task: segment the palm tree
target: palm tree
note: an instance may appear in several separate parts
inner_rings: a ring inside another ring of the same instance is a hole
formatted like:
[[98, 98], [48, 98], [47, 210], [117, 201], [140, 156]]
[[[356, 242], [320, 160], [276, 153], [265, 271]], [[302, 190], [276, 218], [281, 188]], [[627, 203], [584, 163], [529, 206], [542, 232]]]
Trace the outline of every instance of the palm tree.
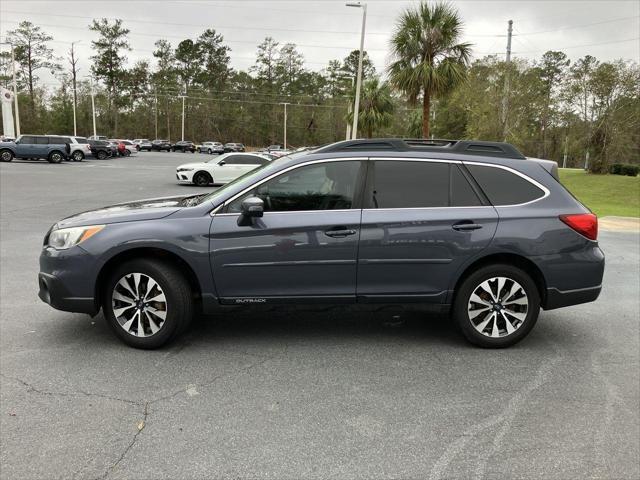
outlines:
[[422, 2], [416, 7], [407, 9], [402, 15], [391, 40], [391, 63], [388, 69], [391, 84], [406, 95], [410, 103], [416, 104], [421, 94], [423, 103], [422, 134], [425, 139], [429, 137], [430, 106], [432, 97], [445, 94], [465, 80], [471, 49], [471, 43], [458, 43], [461, 35], [462, 23], [457, 11], [448, 3], [433, 3]]
[[[358, 123], [358, 127], [367, 132], [367, 138], [372, 138], [373, 132], [390, 125], [393, 117], [394, 105], [391, 93], [391, 88], [387, 82], [380, 82], [379, 78], [375, 77], [368, 80], [364, 81], [361, 92], [359, 108]], [[353, 120], [353, 112], [349, 112], [346, 119], [350, 124]], [[352, 101], [354, 96], [352, 91]]]

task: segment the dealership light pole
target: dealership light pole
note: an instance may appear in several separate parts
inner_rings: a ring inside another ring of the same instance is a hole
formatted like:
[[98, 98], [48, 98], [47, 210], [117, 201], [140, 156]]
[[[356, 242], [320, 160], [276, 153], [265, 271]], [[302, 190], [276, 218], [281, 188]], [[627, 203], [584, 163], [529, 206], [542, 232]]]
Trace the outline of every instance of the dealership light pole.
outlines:
[[93, 135], [95, 139], [97, 136], [96, 127], [96, 123], [95, 102], [95, 97], [94, 86], [92, 77], [89, 77], [90, 82], [91, 96], [92, 111], [93, 129]]
[[181, 133], [182, 141], [184, 141], [185, 120], [185, 103], [186, 95], [181, 95], [177, 97], [182, 99], [182, 118]]
[[347, 2], [345, 6], [352, 7], [363, 8], [362, 25], [358, 66], [355, 97], [354, 108], [352, 132], [351, 133], [352, 139], [356, 139], [357, 137], [359, 107], [360, 93], [362, 81], [363, 56], [364, 52], [364, 45], [366, 18], [367, 4], [358, 2]]
[[290, 103], [284, 102], [280, 103], [284, 106], [284, 141], [283, 148], [286, 149], [287, 147], [287, 105], [291, 104]]

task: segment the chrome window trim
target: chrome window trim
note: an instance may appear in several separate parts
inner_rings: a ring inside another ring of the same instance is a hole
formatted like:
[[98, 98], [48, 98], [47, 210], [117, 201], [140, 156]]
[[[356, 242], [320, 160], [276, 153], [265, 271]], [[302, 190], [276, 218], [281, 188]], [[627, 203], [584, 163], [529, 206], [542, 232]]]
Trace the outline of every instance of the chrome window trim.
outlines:
[[[364, 161], [368, 160], [368, 157], [355, 157], [351, 158], [343, 158], [321, 159], [309, 161], [294, 165], [274, 173], [258, 182], [253, 184], [225, 201], [220, 206], [215, 209], [217, 211], [220, 207], [223, 209], [237, 198], [243, 195], [249, 191], [270, 180], [280, 175], [297, 168], [309, 165], [324, 163], [343, 161]], [[297, 213], [320, 212], [325, 212], [329, 211], [333, 212], [341, 210], [313, 210], [311, 211], [297, 211], [275, 212], [264, 212], [267, 213]], [[235, 215], [239, 215], [239, 213], [222, 213], [217, 216]], [[342, 211], [350, 211], [359, 210], [361, 209], [345, 209]], [[214, 211], [212, 211], [210, 215], [214, 216]]]
[[[250, 190], [273, 178], [296, 168], [314, 164], [342, 161], [402, 161], [444, 163], [463, 165], [477, 165], [502, 169], [514, 174], [522, 178], [542, 190], [543, 195], [533, 200], [519, 204], [499, 205], [429, 207], [411, 207], [381, 208], [361, 209], [364, 211], [376, 211], [417, 210], [487, 208], [508, 208], [528, 205], [544, 199], [550, 195], [550, 191], [545, 186], [526, 175], [510, 167], [502, 165], [482, 162], [471, 162], [459, 160], [423, 158], [389, 157], [339, 157], [341, 158], [322, 159], [314, 160], [294, 165], [273, 174], [245, 189], [224, 202], [210, 213], [212, 217], [218, 210], [223, 209], [230, 203]], [[267, 213], [302, 213], [336, 211], [350, 211], [358, 209], [348, 209], [344, 210], [321, 210], [301, 211], [279, 212], [264, 212]], [[220, 213], [219, 216], [234, 215], [239, 215], [239, 213]]]

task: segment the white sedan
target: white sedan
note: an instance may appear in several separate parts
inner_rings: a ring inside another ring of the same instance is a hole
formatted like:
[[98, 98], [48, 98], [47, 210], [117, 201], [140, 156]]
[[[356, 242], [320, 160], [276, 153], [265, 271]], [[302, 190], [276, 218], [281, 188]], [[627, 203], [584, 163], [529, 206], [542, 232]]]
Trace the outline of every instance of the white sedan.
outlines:
[[198, 186], [206, 186], [210, 184], [222, 184], [227, 183], [244, 174], [258, 167], [270, 162], [270, 158], [262, 155], [250, 153], [232, 153], [234, 152], [220, 155], [206, 162], [189, 163], [181, 165], [176, 168], [176, 174], [177, 180], [181, 183], [192, 183]]

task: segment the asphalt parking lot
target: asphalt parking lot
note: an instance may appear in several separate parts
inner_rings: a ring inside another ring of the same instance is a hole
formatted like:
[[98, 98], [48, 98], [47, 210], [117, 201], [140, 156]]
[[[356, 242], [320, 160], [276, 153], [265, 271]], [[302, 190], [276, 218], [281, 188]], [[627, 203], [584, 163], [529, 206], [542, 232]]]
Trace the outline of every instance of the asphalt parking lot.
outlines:
[[268, 478], [279, 479], [319, 478], [471, 478], [636, 479], [640, 477], [640, 242], [638, 233], [602, 231], [599, 239], [608, 258], [603, 293], [596, 303], [542, 313], [534, 332], [515, 348], [496, 351], [474, 348], [465, 343], [445, 318], [425, 318], [411, 313], [401, 325], [389, 325], [381, 315], [347, 313], [343, 311], [257, 313], [200, 319], [191, 331], [168, 349], [141, 352], [124, 346], [113, 336], [101, 315], [95, 318], [53, 310], [37, 298], [38, 257], [44, 233], [56, 220], [79, 211], [128, 200], [211, 190], [175, 184], [175, 165], [204, 157], [196, 154], [142, 152], [136, 157], [55, 165], [44, 162], [0, 163], [0, 445], [0, 476], [5, 479], [56, 478]]

